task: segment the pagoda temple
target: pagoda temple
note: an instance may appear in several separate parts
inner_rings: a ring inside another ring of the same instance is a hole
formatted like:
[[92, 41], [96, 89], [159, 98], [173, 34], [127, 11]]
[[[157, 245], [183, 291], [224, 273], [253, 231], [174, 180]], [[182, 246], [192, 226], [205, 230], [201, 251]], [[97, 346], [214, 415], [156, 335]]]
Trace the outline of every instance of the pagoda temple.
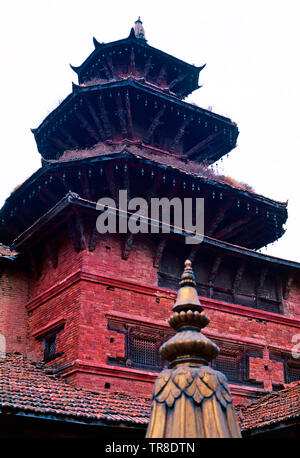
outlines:
[[[4, 336], [7, 355], [17, 352], [29, 360], [43, 364], [47, 373], [63, 380], [72, 387], [102, 393], [123, 392], [131, 396], [151, 396], [155, 379], [166, 363], [161, 358], [158, 347], [173, 335], [167, 321], [174, 301], [185, 259], [192, 261], [201, 304], [210, 317], [210, 327], [202, 331], [219, 346], [220, 352], [211, 367], [226, 374], [235, 404], [247, 404], [300, 378], [300, 360], [292, 356], [300, 326], [300, 263], [260, 254], [259, 249], [281, 238], [287, 218], [287, 204], [256, 194], [252, 188], [213, 171], [210, 167], [237, 146], [238, 126], [230, 119], [188, 102], [184, 99], [198, 88], [199, 75], [206, 65], [194, 66], [149, 45], [142, 22], [139, 17], [127, 38], [108, 43], [100, 43], [94, 38], [94, 50], [80, 66], [72, 66], [78, 80], [72, 86], [72, 92], [32, 131], [41, 157], [41, 167], [8, 197], [0, 213], [0, 333]], [[95, 224], [99, 213], [95, 205], [101, 197], [110, 197], [118, 204], [118, 190], [126, 190], [128, 198], [140, 197], [149, 202], [153, 198], [204, 198], [204, 237], [202, 243], [190, 245], [185, 243], [185, 232], [179, 233], [171, 224], [169, 233], [99, 233]]]

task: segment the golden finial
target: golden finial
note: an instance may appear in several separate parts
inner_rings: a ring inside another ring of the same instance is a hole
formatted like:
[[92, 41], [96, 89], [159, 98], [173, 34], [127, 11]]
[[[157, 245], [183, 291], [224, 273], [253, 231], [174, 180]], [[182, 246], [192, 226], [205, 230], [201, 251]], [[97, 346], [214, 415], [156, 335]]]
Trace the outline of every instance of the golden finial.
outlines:
[[209, 323], [209, 318], [204, 312], [198, 297], [195, 278], [190, 260], [186, 260], [184, 271], [181, 277], [178, 294], [169, 323], [177, 333], [160, 347], [160, 354], [169, 361], [169, 369], [162, 370], [154, 385], [151, 416], [146, 437], [159, 438], [164, 438], [241, 437], [231, 397], [226, 378], [222, 373], [214, 370], [209, 366], [209, 362], [219, 354], [219, 347], [201, 333], [201, 329]]
[[179, 284], [180, 288], [178, 292], [176, 301], [172, 310], [175, 311], [182, 308], [195, 307], [202, 310], [196, 289], [196, 283], [194, 274], [192, 268], [192, 264], [190, 260], [185, 260], [185, 267]]
[[136, 38], [137, 38], [141, 39], [146, 40], [144, 27], [140, 17], [140, 15], [137, 20], [136, 19], [134, 27], [134, 31]]

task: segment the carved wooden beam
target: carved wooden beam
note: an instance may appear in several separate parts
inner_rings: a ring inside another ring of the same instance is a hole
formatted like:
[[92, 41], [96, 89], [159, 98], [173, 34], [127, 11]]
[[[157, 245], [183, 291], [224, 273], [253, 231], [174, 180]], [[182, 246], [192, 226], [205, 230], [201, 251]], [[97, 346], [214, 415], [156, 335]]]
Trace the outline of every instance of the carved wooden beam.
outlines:
[[234, 278], [232, 287], [233, 291], [233, 294], [236, 294], [236, 290], [239, 289], [240, 284], [247, 265], [247, 260], [245, 260], [243, 259], [240, 263], [236, 271], [236, 274]]
[[102, 120], [104, 128], [106, 138], [112, 139], [112, 133], [108, 116], [107, 112], [105, 108], [104, 99], [100, 100], [100, 113], [101, 113], [100, 117]]
[[[51, 192], [47, 186], [48, 185], [44, 185], [42, 188], [41, 193], [49, 199], [47, 201], [48, 203], [52, 201], [54, 205], [55, 204], [57, 203], [59, 199], [56, 195]], [[39, 196], [40, 198], [40, 195]]]
[[279, 303], [278, 305], [279, 309], [279, 313], [284, 314], [284, 311], [285, 307], [283, 293], [284, 289], [283, 285], [284, 283], [282, 278], [281, 275], [276, 275], [276, 280], [275, 285], [277, 298]]
[[122, 255], [122, 259], [127, 260], [130, 254], [132, 246], [134, 239], [134, 234], [130, 233], [129, 232], [126, 236], [123, 247], [121, 257]]
[[89, 251], [94, 251], [100, 239], [101, 235], [98, 231], [96, 225], [96, 220], [95, 223], [92, 227], [91, 231], [90, 232], [88, 246]]
[[118, 117], [120, 121], [121, 130], [123, 137], [123, 138], [127, 138], [128, 136], [127, 126], [126, 119], [127, 112], [123, 107], [122, 101], [121, 94], [122, 93], [118, 92], [116, 94], [116, 103], [117, 109], [116, 114]]
[[65, 150], [63, 151], [70, 149], [70, 147], [69, 145], [58, 138], [56, 137], [49, 137], [49, 139], [53, 144], [54, 142], [55, 146], [60, 147], [58, 148]]
[[178, 77], [171, 82], [168, 86], [170, 90], [179, 83], [183, 81], [187, 76], [186, 74], [184, 75], [180, 75], [182, 76]]
[[189, 254], [188, 259], [193, 263], [200, 249], [200, 244], [196, 245], [191, 246]]
[[[49, 206], [49, 199], [47, 199], [45, 195], [41, 185], [40, 184], [36, 193], [36, 197], [43, 203], [47, 206]], [[51, 202], [52, 198], [50, 201]]]
[[159, 188], [161, 184], [161, 175], [158, 173], [157, 172], [155, 176], [153, 179], [151, 186], [147, 189], [145, 197], [149, 205], [150, 205], [150, 199], [154, 197], [157, 197]]
[[164, 236], [163, 235], [160, 239], [158, 244], [157, 244], [153, 259], [153, 267], [158, 268], [159, 268], [162, 256], [164, 250], [168, 239]]
[[48, 256], [54, 269], [56, 269], [58, 264], [58, 251], [55, 243], [51, 242], [48, 240], [46, 240], [45, 243]]
[[88, 131], [93, 139], [97, 142], [99, 141], [99, 136], [97, 132], [94, 129], [83, 115], [77, 111], [75, 111], [74, 114], [74, 116], [78, 119], [81, 124], [82, 127]]
[[288, 300], [290, 292], [291, 287], [294, 279], [293, 276], [294, 275], [289, 275], [284, 284], [283, 289], [283, 298], [284, 300]]
[[86, 243], [84, 231], [84, 226], [83, 221], [79, 212], [75, 211], [73, 217], [68, 222], [68, 226], [69, 232], [75, 251], [79, 252], [80, 251], [86, 249]]
[[166, 64], [165, 66], [164, 64], [161, 68], [161, 69], [156, 80], [156, 84], [160, 86], [166, 74], [167, 70]]
[[72, 147], [76, 148], [78, 145], [78, 141], [63, 127], [59, 127], [59, 129], [65, 137], [67, 141], [70, 145]]
[[255, 220], [247, 225], [247, 231], [243, 232], [238, 238], [238, 242], [241, 246], [245, 246], [249, 245], [249, 240], [251, 243], [254, 241], [257, 234], [261, 234], [264, 230], [265, 228], [265, 224], [264, 220], [260, 219], [259, 220]]
[[209, 283], [214, 283], [215, 280], [218, 273], [218, 271], [222, 261], [223, 261], [224, 256], [220, 254], [216, 255], [216, 256], [210, 272], [209, 275], [208, 279]]
[[[131, 198], [131, 191], [130, 180], [130, 176], [128, 170], [127, 170], [123, 172], [123, 190], [124, 188], [127, 192], [127, 199], [130, 200]], [[126, 166], [127, 168], [127, 165]]]
[[69, 181], [67, 173], [65, 171], [61, 173], [60, 171], [57, 171], [56, 176], [57, 179], [61, 182], [63, 186], [65, 191], [68, 192], [71, 190], [72, 186], [70, 182]]
[[133, 136], [133, 124], [132, 120], [131, 107], [129, 95], [129, 92], [127, 92], [125, 96], [125, 105], [127, 114], [128, 128], [128, 132], [129, 138], [132, 138]]
[[91, 104], [87, 99], [85, 99], [87, 107], [92, 118], [96, 126], [99, 135], [101, 140], [104, 141], [106, 137], [105, 134], [104, 130], [98, 117], [95, 110]]
[[111, 56], [107, 55], [106, 58], [106, 62], [107, 60], [108, 67], [111, 73], [112, 78], [115, 78], [115, 75], [113, 63]]
[[153, 67], [152, 60], [152, 56], [149, 56], [149, 57], [146, 62], [145, 65], [143, 74], [145, 79], [146, 79], [149, 72]]
[[259, 296], [260, 292], [261, 289], [263, 288], [267, 274], [268, 274], [269, 268], [268, 266], [264, 265], [261, 270], [257, 279], [256, 286], [256, 295]]
[[163, 106], [159, 111], [154, 117], [148, 130], [143, 140], [144, 143], [148, 144], [153, 134], [156, 129], [161, 123], [161, 121], [160, 121], [165, 111], [166, 107], [166, 105], [163, 105]]
[[212, 145], [220, 135], [220, 133], [216, 133], [211, 135], [210, 135], [205, 139], [199, 142], [194, 146], [187, 151], [184, 156], [188, 158], [191, 158], [192, 156], [199, 155], [212, 146]]
[[208, 228], [207, 233], [208, 236], [213, 236], [214, 233], [223, 220], [227, 211], [229, 210], [234, 200], [234, 198], [232, 197], [228, 197], [226, 201], [222, 200], [221, 202], [222, 202], [219, 208], [211, 220], [211, 221]]
[[92, 200], [91, 189], [89, 181], [86, 170], [84, 169], [82, 169], [80, 175], [80, 180], [83, 193], [83, 197], [87, 198], [88, 200]]
[[191, 121], [189, 118], [186, 118], [182, 123], [177, 133], [176, 134], [172, 143], [170, 146], [170, 149], [173, 150], [181, 140], [185, 132], [185, 130], [188, 125]]
[[119, 193], [118, 195], [119, 188], [117, 185], [117, 181], [115, 175], [113, 171], [113, 165], [109, 164], [111, 165], [106, 166], [105, 171], [105, 175], [106, 179], [109, 189], [111, 196], [114, 200], [117, 206], [118, 206], [119, 198]]
[[252, 219], [251, 215], [248, 215], [248, 216], [234, 222], [233, 223], [222, 230], [218, 232], [214, 235], [214, 238], [218, 239], [222, 239], [222, 240], [228, 236], [232, 237], [235, 234], [236, 230], [240, 231], [240, 229]]
[[111, 78], [111, 74], [107, 64], [105, 63], [107, 62], [102, 61], [102, 67], [98, 70], [103, 71], [104, 71], [105, 75], [107, 80], [110, 80]]
[[8, 220], [5, 221], [5, 226], [11, 235], [15, 238], [21, 234], [23, 233], [26, 228], [30, 227], [30, 223], [22, 218], [20, 215], [21, 211], [19, 211], [13, 215], [13, 217]]
[[213, 296], [214, 289], [213, 286], [219, 270], [221, 263], [223, 259], [223, 255], [219, 254], [218, 254], [215, 259], [208, 277], [209, 289], [209, 295], [211, 299]]

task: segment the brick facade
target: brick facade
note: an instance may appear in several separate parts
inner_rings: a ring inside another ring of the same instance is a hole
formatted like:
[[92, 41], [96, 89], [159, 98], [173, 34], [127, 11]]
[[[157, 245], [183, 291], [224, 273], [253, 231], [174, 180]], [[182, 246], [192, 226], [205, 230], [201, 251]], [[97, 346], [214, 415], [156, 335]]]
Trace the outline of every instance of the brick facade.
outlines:
[[[103, 236], [92, 253], [88, 249], [76, 253], [67, 232], [61, 233], [57, 241], [58, 261], [55, 269], [47, 257], [43, 259], [40, 277], [36, 279], [16, 271], [2, 274], [1, 322], [9, 351], [18, 351], [34, 360], [43, 360], [44, 336], [56, 330], [56, 352], [59, 356], [49, 362], [48, 366], [56, 370], [71, 384], [94, 391], [106, 389], [113, 391], [125, 391], [133, 394], [139, 392], [150, 395], [157, 371], [130, 366], [126, 361], [126, 333], [109, 324], [117, 322], [121, 325], [143, 326], [152, 332], [171, 332], [167, 322], [175, 297], [175, 291], [157, 286], [157, 269], [153, 267], [153, 243], [150, 237], [140, 237], [135, 241], [127, 261], [121, 258], [122, 240], [117, 236]], [[203, 332], [217, 342], [233, 348], [238, 344], [249, 351], [249, 378], [255, 382], [261, 382], [254, 386], [230, 383], [235, 403], [244, 403], [260, 394], [264, 390], [272, 390], [274, 386], [285, 383], [283, 362], [272, 359], [269, 352], [290, 353], [293, 346], [292, 337], [299, 333], [300, 321], [297, 315], [297, 302], [300, 298], [300, 291], [294, 282], [291, 287], [290, 298], [286, 306], [290, 309], [289, 317], [260, 310], [200, 297], [201, 302], [212, 321]], [[294, 310], [295, 317], [291, 316]]]

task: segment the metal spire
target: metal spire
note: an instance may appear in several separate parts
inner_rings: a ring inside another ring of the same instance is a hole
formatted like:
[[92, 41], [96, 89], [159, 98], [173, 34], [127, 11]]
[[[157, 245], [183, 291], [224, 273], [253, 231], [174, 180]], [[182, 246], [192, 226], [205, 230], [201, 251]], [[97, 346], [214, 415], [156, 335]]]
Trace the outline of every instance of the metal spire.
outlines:
[[135, 21], [134, 30], [134, 31], [136, 38], [141, 39], [146, 41], [145, 32], [144, 28], [142, 24], [143, 24], [139, 16], [137, 20]]
[[152, 404], [152, 411], [146, 437], [159, 438], [210, 438], [241, 437], [239, 426], [237, 422], [230, 392], [226, 378], [222, 373], [214, 370], [209, 366], [209, 362], [218, 355], [219, 349], [216, 344], [202, 334], [201, 330], [209, 323], [209, 318], [204, 312], [197, 295], [195, 278], [192, 268], [191, 261], [187, 260], [181, 279], [177, 299], [173, 308], [173, 313], [168, 320], [170, 325], [177, 333], [161, 346], [160, 353], [169, 363], [169, 368], [162, 371], [157, 378], [154, 386]]

